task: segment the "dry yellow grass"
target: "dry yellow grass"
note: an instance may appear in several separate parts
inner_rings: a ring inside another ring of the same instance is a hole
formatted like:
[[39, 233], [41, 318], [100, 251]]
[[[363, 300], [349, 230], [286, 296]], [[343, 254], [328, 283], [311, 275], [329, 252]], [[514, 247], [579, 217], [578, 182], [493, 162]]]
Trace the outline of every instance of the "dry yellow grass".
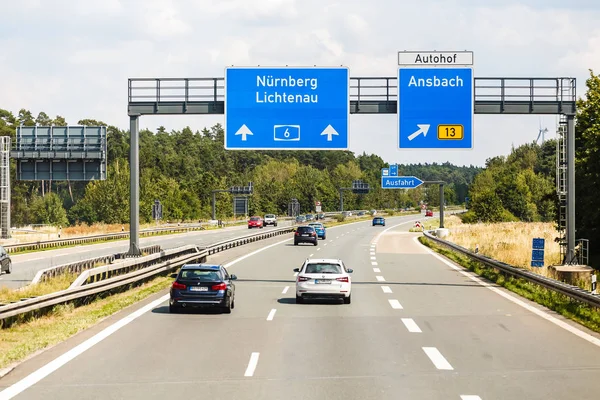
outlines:
[[[450, 234], [447, 240], [474, 251], [477, 245], [481, 254], [517, 267], [522, 267], [546, 276], [550, 275], [546, 266], [560, 264], [560, 246], [554, 239], [559, 235], [552, 223], [533, 223], [519, 222], [463, 224], [458, 216], [449, 216], [445, 221], [445, 226], [450, 229]], [[530, 268], [532, 244], [532, 238], [545, 238], [545, 268]]]
[[77, 278], [78, 274], [67, 273], [39, 283], [26, 286], [21, 289], [16, 290], [4, 287], [0, 288], [0, 304], [18, 301], [24, 298], [36, 297], [66, 289], [70, 286], [73, 281]]

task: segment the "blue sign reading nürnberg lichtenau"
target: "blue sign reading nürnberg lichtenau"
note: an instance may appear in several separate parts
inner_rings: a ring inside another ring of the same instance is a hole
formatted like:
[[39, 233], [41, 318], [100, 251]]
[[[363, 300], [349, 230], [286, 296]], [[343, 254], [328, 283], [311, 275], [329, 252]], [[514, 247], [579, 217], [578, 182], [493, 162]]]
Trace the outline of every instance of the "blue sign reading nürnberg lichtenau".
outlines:
[[348, 149], [349, 91], [349, 68], [343, 67], [321, 68], [317, 67], [299, 68], [286, 67], [272, 68], [250, 67], [227, 67], [225, 73], [225, 149], [285, 150], [315, 149], [328, 150]]
[[413, 176], [388, 177], [382, 176], [381, 185], [382, 189], [412, 189], [416, 188], [424, 183], [422, 180]]
[[447, 68], [399, 68], [398, 85], [398, 103], [399, 149], [468, 149], [472, 148], [473, 136], [473, 121], [474, 109], [473, 68]]

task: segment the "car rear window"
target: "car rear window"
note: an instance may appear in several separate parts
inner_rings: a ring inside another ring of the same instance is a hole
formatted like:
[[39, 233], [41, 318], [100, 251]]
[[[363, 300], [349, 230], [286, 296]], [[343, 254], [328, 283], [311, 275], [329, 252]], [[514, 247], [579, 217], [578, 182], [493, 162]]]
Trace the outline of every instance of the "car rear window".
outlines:
[[323, 263], [311, 263], [306, 266], [305, 273], [327, 273], [338, 274], [342, 273], [341, 267], [339, 264]]
[[181, 279], [189, 280], [212, 281], [218, 281], [222, 280], [220, 271], [214, 270], [192, 269], [188, 269], [181, 272]]
[[310, 224], [310, 226], [314, 227], [316, 229], [322, 229], [323, 227], [323, 225], [321, 224]]
[[265, 214], [265, 218], [275, 218], [275, 215], [271, 214], [267, 214], [266, 216]]
[[298, 227], [298, 232], [305, 233], [309, 233], [314, 231], [314, 228], [310, 227]]
[[261, 219], [258, 217], [251, 217], [250, 220], [253, 221], [257, 221]]

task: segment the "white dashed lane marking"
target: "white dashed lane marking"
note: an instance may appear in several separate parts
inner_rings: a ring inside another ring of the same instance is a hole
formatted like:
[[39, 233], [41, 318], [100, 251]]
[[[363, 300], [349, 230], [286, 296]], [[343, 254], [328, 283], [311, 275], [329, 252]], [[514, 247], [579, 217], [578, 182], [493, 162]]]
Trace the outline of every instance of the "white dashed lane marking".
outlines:
[[401, 318], [402, 321], [410, 333], [419, 333], [423, 332], [421, 330], [416, 323], [412, 318]]
[[390, 287], [388, 286], [381, 286], [382, 289], [384, 293], [392, 293], [392, 291]]
[[382, 276], [376, 276], [376, 279], [379, 281], [385, 281], [385, 278]]
[[282, 292], [282, 294], [286, 294], [289, 289], [289, 286], [288, 286], [284, 287], [284, 288]]
[[390, 305], [393, 309], [403, 309], [402, 305], [400, 304], [398, 300], [394, 299], [388, 299], [388, 301]]
[[446, 360], [438, 349], [434, 347], [423, 347], [422, 349], [430, 359], [437, 369], [444, 370], [453, 370], [453, 368], [447, 360]]
[[259, 353], [254, 351], [251, 355], [246, 371], [244, 376], [249, 377], [253, 376], [255, 370], [258, 363], [259, 357]]

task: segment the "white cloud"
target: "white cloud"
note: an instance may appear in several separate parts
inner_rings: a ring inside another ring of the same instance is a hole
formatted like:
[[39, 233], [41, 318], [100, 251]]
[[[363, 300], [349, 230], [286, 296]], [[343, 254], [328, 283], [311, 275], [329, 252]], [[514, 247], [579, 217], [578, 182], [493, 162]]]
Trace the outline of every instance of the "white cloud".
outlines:
[[[105, 0], [98, 2], [67, 0], [25, 0], [3, 4], [3, 23], [0, 27], [0, 75], [3, 79], [0, 106], [15, 112], [24, 107], [35, 113], [43, 110], [50, 114], [63, 114], [70, 122], [93, 117], [128, 129], [126, 110], [127, 77], [222, 77], [225, 65], [345, 65], [350, 67], [352, 76], [396, 76], [398, 50], [474, 50], [476, 76], [575, 76], [578, 80], [578, 94], [583, 95], [589, 67], [600, 73], [600, 3], [596, 0], [571, 0], [568, 4], [555, 0], [506, 1], [444, 0], [399, 1], [325, 0]], [[353, 151], [377, 152], [386, 160], [428, 162], [483, 163], [486, 158], [509, 152], [512, 143], [518, 144], [536, 139], [540, 120], [539, 116], [475, 116], [475, 150], [468, 152], [397, 151], [396, 115], [360, 115], [351, 117]], [[170, 130], [190, 124], [196, 129], [224, 120], [222, 116], [170, 117], [142, 117], [141, 126], [155, 127], [163, 124]], [[542, 116], [542, 123], [554, 132], [554, 116]]]

